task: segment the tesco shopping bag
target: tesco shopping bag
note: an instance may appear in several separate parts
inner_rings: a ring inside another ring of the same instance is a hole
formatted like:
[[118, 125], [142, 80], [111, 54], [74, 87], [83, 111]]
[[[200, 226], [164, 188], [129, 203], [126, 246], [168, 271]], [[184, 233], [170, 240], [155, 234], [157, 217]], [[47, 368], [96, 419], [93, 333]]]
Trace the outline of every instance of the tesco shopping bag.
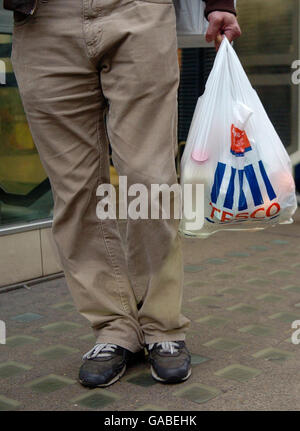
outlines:
[[[187, 215], [184, 209], [180, 227], [181, 233], [188, 236], [206, 237], [220, 230], [255, 230], [279, 223], [291, 223], [297, 207], [294, 179], [292, 175], [290, 159], [281, 141], [269, 119], [256, 92], [252, 87], [234, 50], [225, 36], [216, 57], [214, 65], [207, 81], [204, 93], [198, 100], [181, 163], [181, 182], [184, 206], [188, 203], [193, 210]], [[204, 190], [201, 206], [196, 199], [195, 186], [204, 184]], [[201, 226], [191, 220], [191, 214], [196, 215], [202, 210], [203, 214]], [[191, 185], [193, 191], [187, 196], [185, 185]], [[191, 198], [193, 202], [185, 202]]]

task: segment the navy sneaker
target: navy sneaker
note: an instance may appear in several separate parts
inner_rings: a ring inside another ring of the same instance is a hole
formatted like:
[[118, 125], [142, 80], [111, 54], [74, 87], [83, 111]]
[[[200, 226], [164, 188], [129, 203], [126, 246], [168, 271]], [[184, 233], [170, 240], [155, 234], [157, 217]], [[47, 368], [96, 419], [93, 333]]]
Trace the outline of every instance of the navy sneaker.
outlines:
[[149, 355], [148, 360], [151, 365], [151, 369], [152, 377], [159, 382], [170, 383], [178, 383], [187, 380], [191, 374], [191, 356], [186, 346], [184, 341], [167, 341], [165, 342], [158, 342], [147, 345], [147, 350]]
[[83, 357], [83, 363], [79, 371], [79, 380], [82, 385], [92, 388], [99, 387], [105, 387], [114, 383], [122, 377], [126, 370], [126, 367], [133, 354], [128, 350], [115, 344], [105, 343], [101, 344], [97, 344], [88, 352]]

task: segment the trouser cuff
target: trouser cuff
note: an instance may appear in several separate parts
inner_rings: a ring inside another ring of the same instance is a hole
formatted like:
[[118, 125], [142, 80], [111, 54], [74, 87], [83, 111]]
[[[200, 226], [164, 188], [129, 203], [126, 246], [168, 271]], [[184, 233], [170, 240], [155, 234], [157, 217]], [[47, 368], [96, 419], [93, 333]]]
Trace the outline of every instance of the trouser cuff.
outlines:
[[144, 348], [144, 345], [141, 344], [137, 342], [138, 343], [131, 343], [122, 338], [115, 338], [114, 336], [110, 337], [105, 336], [101, 336], [101, 334], [98, 334], [97, 338], [96, 343], [108, 343], [115, 344], [128, 350], [133, 353], [134, 353], [138, 352]]
[[167, 335], [169, 334], [160, 335], [154, 336], [156, 335], [149, 336], [145, 335], [145, 344], [149, 344], [161, 342], [172, 341], [185, 341], [186, 337], [186, 335], [182, 333], [180, 334], [175, 334]]

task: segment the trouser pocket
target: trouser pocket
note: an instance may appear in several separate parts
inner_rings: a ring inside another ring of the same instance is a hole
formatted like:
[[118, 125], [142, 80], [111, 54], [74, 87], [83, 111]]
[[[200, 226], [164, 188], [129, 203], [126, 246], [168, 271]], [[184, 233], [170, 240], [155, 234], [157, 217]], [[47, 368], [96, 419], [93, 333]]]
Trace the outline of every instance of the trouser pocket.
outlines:
[[32, 18], [36, 13], [38, 6], [39, 0], [26, 0], [21, 1], [15, 0], [17, 1], [7, 2], [10, 6], [10, 9], [13, 10], [14, 18], [14, 24], [17, 25], [21, 25], [32, 19]]

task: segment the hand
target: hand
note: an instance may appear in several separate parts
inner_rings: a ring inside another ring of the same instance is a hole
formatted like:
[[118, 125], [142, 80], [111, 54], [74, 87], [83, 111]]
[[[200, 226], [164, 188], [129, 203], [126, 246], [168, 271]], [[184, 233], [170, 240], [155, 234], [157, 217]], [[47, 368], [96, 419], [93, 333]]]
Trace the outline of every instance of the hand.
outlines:
[[236, 16], [232, 13], [219, 11], [212, 11], [208, 16], [209, 26], [206, 35], [206, 41], [209, 42], [215, 41], [216, 50], [218, 50], [224, 36], [225, 35], [228, 39], [230, 43], [235, 39], [241, 36], [241, 30], [238, 23]]

